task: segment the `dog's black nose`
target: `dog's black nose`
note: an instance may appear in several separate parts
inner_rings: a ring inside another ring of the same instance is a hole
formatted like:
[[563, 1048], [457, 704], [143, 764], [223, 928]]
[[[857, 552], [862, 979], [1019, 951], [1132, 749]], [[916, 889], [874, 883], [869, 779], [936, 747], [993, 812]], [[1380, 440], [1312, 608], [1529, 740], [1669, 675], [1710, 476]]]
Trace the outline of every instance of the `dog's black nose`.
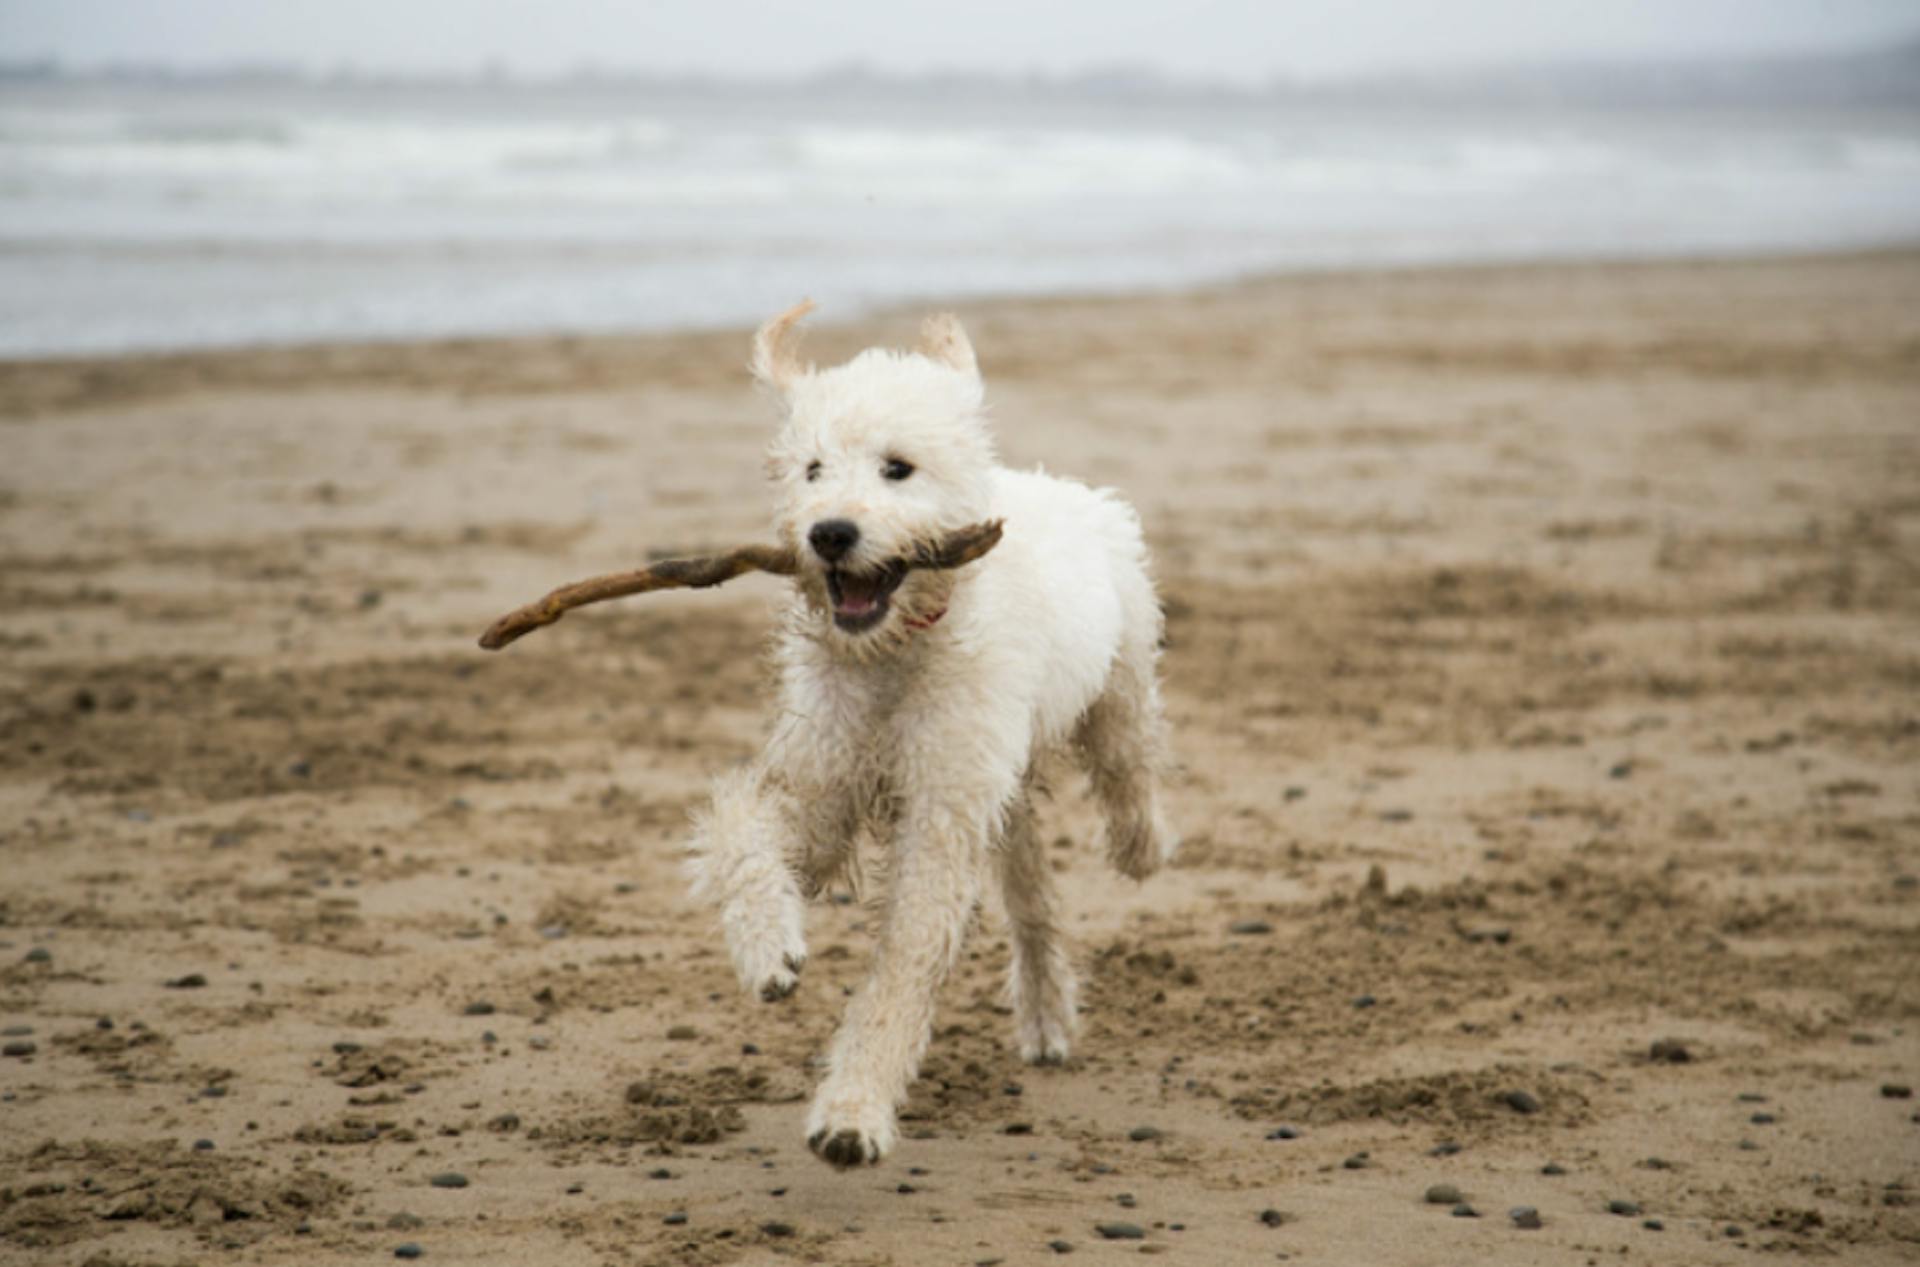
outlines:
[[817, 521], [809, 530], [808, 540], [815, 552], [828, 563], [840, 561], [859, 541], [859, 529], [852, 521], [843, 519]]

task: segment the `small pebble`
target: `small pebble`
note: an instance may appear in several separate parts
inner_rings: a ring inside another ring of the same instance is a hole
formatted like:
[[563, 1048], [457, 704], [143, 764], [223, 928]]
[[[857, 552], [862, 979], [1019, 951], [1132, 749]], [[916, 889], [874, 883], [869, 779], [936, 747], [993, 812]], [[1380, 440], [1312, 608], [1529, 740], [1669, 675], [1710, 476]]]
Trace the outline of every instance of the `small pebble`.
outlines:
[[1296, 1127], [1282, 1125], [1267, 1133], [1266, 1138], [1270, 1140], [1291, 1140], [1299, 1138], [1299, 1132]]
[[1478, 1212], [1468, 1203], [1462, 1202], [1452, 1207], [1451, 1216], [1457, 1218], [1479, 1218]]
[[688, 1223], [688, 1215], [683, 1211], [674, 1211], [663, 1217], [663, 1224], [670, 1226], [679, 1226]]
[[1141, 1240], [1145, 1238], [1145, 1229], [1137, 1224], [1126, 1222], [1103, 1222], [1095, 1225], [1095, 1230], [1102, 1238], [1110, 1240]]
[[1684, 1041], [1674, 1038], [1663, 1038], [1652, 1042], [1649, 1052], [1649, 1057], [1653, 1062], [1678, 1064], [1690, 1062], [1693, 1058], [1691, 1051]]
[[1537, 1113], [1542, 1107], [1541, 1102], [1530, 1092], [1514, 1088], [1502, 1094], [1499, 1099], [1514, 1111], [1526, 1115]]
[[165, 988], [176, 989], [192, 989], [205, 987], [208, 983], [205, 974], [195, 972], [164, 982]]
[[1517, 1228], [1525, 1230], [1539, 1230], [1543, 1225], [1541, 1217], [1537, 1209], [1530, 1206], [1513, 1207], [1509, 1212], [1509, 1216]]
[[1643, 1228], [1653, 1231], [1660, 1231], [1664, 1230], [1664, 1225], [1662, 1221], [1658, 1219], [1645, 1219], [1642, 1224]]
[[1124, 1192], [1116, 1195], [1115, 1202], [1123, 1208], [1130, 1209], [1136, 1208], [1137, 1200], [1134, 1194], [1130, 1192]]
[[1744, 1229], [1738, 1225], [1729, 1224], [1723, 1229], [1724, 1235], [1730, 1238], [1740, 1238], [1744, 1236]]
[[760, 1225], [761, 1232], [768, 1237], [777, 1239], [791, 1237], [795, 1230], [792, 1224], [780, 1221], [768, 1221]]
[[1161, 1139], [1162, 1133], [1158, 1128], [1150, 1126], [1138, 1126], [1129, 1131], [1128, 1136], [1129, 1140], [1136, 1142], [1147, 1142]]
[[1424, 1199], [1428, 1204], [1445, 1205], [1456, 1205], [1464, 1199], [1456, 1185], [1445, 1183], [1432, 1185], [1425, 1190]]
[[1057, 1254], [1064, 1254], [1071, 1253], [1074, 1248], [1073, 1243], [1063, 1240], [1058, 1239], [1048, 1242], [1048, 1248]]
[[1775, 1123], [1777, 1119], [1774, 1114], [1766, 1112], [1758, 1112], [1751, 1115], [1750, 1119], [1750, 1123], [1757, 1125], [1767, 1125]]
[[0, 1047], [0, 1056], [12, 1058], [23, 1058], [33, 1055], [37, 1050], [37, 1044], [30, 1040], [15, 1040], [6, 1043]]
[[0, 1029], [0, 1038], [21, 1038], [31, 1036], [35, 1031], [31, 1025], [21, 1024], [13, 1024]]
[[311, 762], [303, 759], [291, 763], [288, 767], [288, 773], [294, 777], [307, 778], [312, 775], [313, 767]]
[[464, 1016], [487, 1016], [495, 1014], [497, 1009], [492, 1002], [484, 1000], [476, 1000], [467, 1004], [462, 1011]]
[[1456, 1155], [1462, 1151], [1463, 1146], [1455, 1140], [1444, 1140], [1430, 1150], [1428, 1155], [1436, 1158]]
[[1541, 1168], [1540, 1173], [1545, 1176], [1562, 1176], [1567, 1173], [1566, 1169], [1557, 1162], [1550, 1162]]
[[1286, 1217], [1281, 1211], [1271, 1207], [1262, 1211], [1258, 1218], [1268, 1228], [1277, 1228], [1283, 1225]]
[[1021, 1122], [1015, 1122], [1007, 1125], [1003, 1130], [1004, 1135], [1018, 1136], [1031, 1135], [1033, 1128], [1030, 1123]]
[[1891, 1099], [1910, 1099], [1913, 1093], [1910, 1085], [1889, 1083], [1881, 1086], [1880, 1093], [1883, 1097]]
[[698, 1032], [692, 1025], [680, 1024], [669, 1028], [665, 1037], [670, 1041], [692, 1041], [699, 1037]]
[[387, 1228], [391, 1230], [417, 1230], [425, 1225], [425, 1220], [419, 1216], [405, 1211], [396, 1213], [387, 1220]]
[[1376, 997], [1369, 994], [1356, 997], [1351, 1004], [1357, 1009], [1365, 1009], [1374, 1007], [1377, 1003]]
[[202, 1138], [196, 1140], [192, 1146], [195, 1151], [211, 1151], [215, 1149], [215, 1143], [210, 1139]]
[[30, 963], [49, 963], [52, 957], [50, 951], [44, 947], [34, 947], [29, 949], [24, 957], [24, 961]]
[[1607, 1210], [1610, 1214], [1628, 1217], [1641, 1215], [1641, 1206], [1635, 1202], [1619, 1199], [1613, 1199], [1608, 1202]]
[[394, 1257], [402, 1259], [417, 1259], [424, 1256], [425, 1250], [420, 1244], [413, 1242], [406, 1242], [396, 1247], [393, 1252]]
[[431, 1176], [429, 1182], [433, 1187], [448, 1189], [459, 1189], [468, 1187], [470, 1182], [467, 1176], [459, 1172], [441, 1172]]
[[1348, 1157], [1342, 1162], [1343, 1168], [1351, 1170], [1358, 1170], [1367, 1168], [1370, 1163], [1368, 1153], [1362, 1152]]
[[1272, 924], [1264, 920], [1255, 919], [1235, 922], [1229, 926], [1229, 934], [1244, 936], [1254, 936], [1271, 934], [1273, 930]]

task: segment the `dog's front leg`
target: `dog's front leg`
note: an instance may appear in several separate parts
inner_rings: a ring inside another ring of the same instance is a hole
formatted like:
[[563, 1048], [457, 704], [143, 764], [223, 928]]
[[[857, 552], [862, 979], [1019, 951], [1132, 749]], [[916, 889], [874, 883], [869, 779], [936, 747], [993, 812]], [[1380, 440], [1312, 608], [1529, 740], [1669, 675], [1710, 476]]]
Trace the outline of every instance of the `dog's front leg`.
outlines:
[[742, 986], [770, 1003], [792, 994], [806, 959], [804, 904], [790, 857], [800, 811], [793, 797], [759, 765], [723, 776], [714, 782], [711, 807], [698, 822], [689, 858], [697, 894], [717, 899], [726, 943]]
[[937, 990], [955, 962], [979, 894], [992, 827], [1007, 793], [1003, 787], [977, 787], [968, 789], [904, 789], [886, 916], [868, 978], [853, 1000], [828, 1052], [828, 1072], [815, 1096], [806, 1126], [809, 1146], [825, 1160], [840, 1167], [876, 1162], [891, 1149], [896, 1137], [895, 1114], [930, 1039]]

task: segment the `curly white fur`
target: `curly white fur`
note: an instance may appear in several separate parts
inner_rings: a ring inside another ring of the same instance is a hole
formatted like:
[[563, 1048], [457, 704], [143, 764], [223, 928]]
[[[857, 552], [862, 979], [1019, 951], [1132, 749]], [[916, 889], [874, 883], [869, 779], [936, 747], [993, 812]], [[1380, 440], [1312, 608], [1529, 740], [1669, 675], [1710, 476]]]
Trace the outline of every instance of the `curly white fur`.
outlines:
[[[988, 876], [998, 880], [1012, 929], [1010, 986], [1019, 1053], [1030, 1062], [1062, 1062], [1075, 1028], [1075, 981], [1058, 925], [1051, 873], [1034, 832], [1031, 793], [1036, 763], [1054, 749], [1071, 749], [1086, 768], [1104, 819], [1108, 860], [1128, 876], [1145, 877], [1169, 859], [1177, 843], [1162, 816], [1158, 785], [1165, 754], [1156, 665], [1163, 624], [1136, 515], [1114, 492], [998, 465], [983, 414], [983, 387], [967, 335], [950, 315], [928, 320], [919, 351], [867, 350], [845, 365], [818, 371], [793, 357], [791, 335], [805, 304], [772, 320], [754, 340], [754, 372], [783, 402], [786, 420], [769, 452], [768, 470], [780, 494], [775, 530], [804, 560], [776, 645], [782, 698], [775, 730], [756, 762], [715, 782], [712, 807], [698, 823], [689, 864], [697, 891], [717, 902], [731, 958], [746, 989], [771, 1002], [793, 992], [806, 958], [803, 903], [845, 864], [853, 839], [865, 829], [889, 848], [891, 881], [875, 960], [829, 1049], [829, 1066], [806, 1121], [810, 1147], [836, 1166], [878, 1161], [895, 1143], [895, 1115], [930, 1038], [937, 988], [953, 964]], [[957, 571], [908, 571], [870, 627], [850, 628], [828, 574], [873, 576], [946, 532], [992, 517], [1005, 520], [1005, 539], [986, 557]], [[814, 526], [829, 520], [853, 524], [858, 540], [831, 564], [808, 544]]]

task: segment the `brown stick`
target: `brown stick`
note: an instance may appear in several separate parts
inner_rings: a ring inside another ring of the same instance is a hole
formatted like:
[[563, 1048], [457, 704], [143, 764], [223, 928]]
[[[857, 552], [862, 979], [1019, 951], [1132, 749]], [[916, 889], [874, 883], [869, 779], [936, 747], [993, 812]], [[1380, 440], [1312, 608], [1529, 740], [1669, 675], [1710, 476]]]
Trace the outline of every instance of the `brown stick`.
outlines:
[[[496, 620], [480, 638], [479, 646], [496, 651], [534, 630], [556, 622], [570, 609], [629, 595], [666, 589], [714, 587], [750, 571], [792, 577], [800, 567], [794, 551], [786, 547], [754, 545], [740, 547], [715, 555], [662, 561], [647, 568], [595, 577], [558, 588], [536, 602], [521, 607]], [[957, 530], [941, 541], [923, 546], [907, 560], [909, 567], [940, 570], [956, 568], [978, 559], [999, 544], [1003, 530], [1002, 521], [992, 520]]]

